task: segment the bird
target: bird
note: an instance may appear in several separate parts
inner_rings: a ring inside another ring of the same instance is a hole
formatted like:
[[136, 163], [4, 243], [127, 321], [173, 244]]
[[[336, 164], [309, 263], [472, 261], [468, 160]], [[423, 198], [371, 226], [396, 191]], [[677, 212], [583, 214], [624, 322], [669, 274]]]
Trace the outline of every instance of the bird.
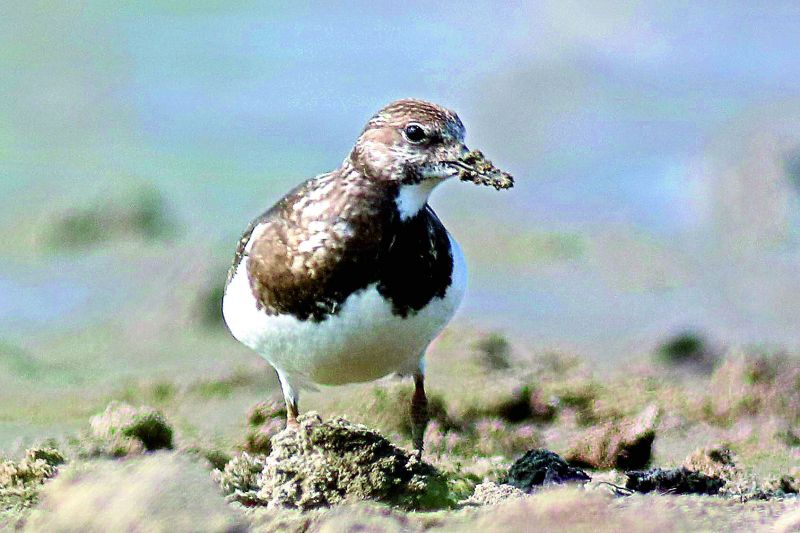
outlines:
[[470, 150], [464, 145], [465, 127], [455, 112], [421, 99], [402, 99], [388, 104], [370, 118], [340, 167], [302, 182], [249, 224], [239, 241], [225, 283], [221, 312], [232, 336], [261, 356], [275, 369], [286, 405], [287, 427], [297, 427], [299, 391], [325, 385], [368, 382], [393, 374], [413, 376], [414, 386], [410, 404], [413, 447], [421, 459], [428, 417], [425, 387], [425, 352], [432, 341], [451, 320], [463, 297], [468, 276], [462, 250], [428, 203], [431, 192], [450, 177], [503, 190], [512, 186], [514, 180], [476, 150]]

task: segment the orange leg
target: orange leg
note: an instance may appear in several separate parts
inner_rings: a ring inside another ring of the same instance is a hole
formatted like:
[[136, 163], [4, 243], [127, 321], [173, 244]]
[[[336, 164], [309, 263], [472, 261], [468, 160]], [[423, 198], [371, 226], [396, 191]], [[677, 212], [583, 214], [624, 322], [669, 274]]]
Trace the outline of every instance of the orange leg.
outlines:
[[296, 402], [292, 402], [286, 401], [287, 413], [287, 421], [286, 428], [295, 428], [300, 427], [297, 420], [298, 412], [298, 408]]
[[416, 372], [414, 376], [415, 389], [411, 401], [412, 442], [417, 453], [417, 458], [421, 460], [423, 449], [424, 434], [429, 420], [428, 403], [424, 387], [424, 375], [420, 372]]
[[298, 423], [297, 418], [299, 413], [298, 404], [299, 396], [295, 388], [281, 371], [277, 371], [287, 410], [287, 428], [298, 428]]

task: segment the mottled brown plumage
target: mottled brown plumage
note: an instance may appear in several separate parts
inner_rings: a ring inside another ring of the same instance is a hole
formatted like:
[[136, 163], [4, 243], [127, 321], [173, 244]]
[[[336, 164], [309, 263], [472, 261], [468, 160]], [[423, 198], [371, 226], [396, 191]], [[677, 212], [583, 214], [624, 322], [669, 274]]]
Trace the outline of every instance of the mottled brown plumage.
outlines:
[[389, 104], [369, 120], [351, 151], [338, 169], [311, 179], [298, 186], [250, 224], [238, 244], [222, 304], [226, 322], [236, 338], [257, 351], [276, 368], [285, 395], [290, 424], [296, 416], [299, 385], [306, 383], [336, 384], [375, 379], [392, 372], [414, 373], [416, 386], [413, 404], [414, 442], [420, 451], [426, 421], [424, 385], [421, 361], [428, 344], [450, 320], [463, 294], [467, 274], [459, 249], [426, 201], [436, 185], [451, 177], [506, 189], [514, 183], [511, 177], [496, 168], [477, 151], [470, 152], [463, 143], [464, 127], [455, 113], [429, 102], [407, 99]]
[[[247, 267], [252, 290], [260, 308], [269, 315], [290, 314], [302, 320], [322, 320], [338, 311], [347, 296], [374, 283], [378, 283], [378, 290], [391, 301], [397, 313], [403, 315], [420, 308], [434, 297], [442, 294], [449, 281], [452, 265], [446, 231], [431, 210], [425, 210], [408, 221], [400, 221], [394, 203], [398, 185], [392, 182], [364, 183], [365, 178], [358, 173], [337, 171], [310, 180], [286, 196], [251, 226], [258, 227], [258, 234], [241, 240], [246, 244], [250, 237], [255, 239], [249, 253]], [[237, 264], [243, 256], [245, 246], [240, 244]]]
[[391, 198], [384, 190], [389, 184], [365, 186], [363, 176], [353, 172], [343, 175], [339, 171], [310, 180], [283, 199], [265, 216], [257, 239], [251, 249], [248, 267], [252, 290], [261, 308], [268, 314], [289, 313], [302, 320], [308, 319], [321, 320], [333, 313], [349, 294], [366, 286], [374, 277], [375, 265], [382, 251], [384, 234], [391, 219]]

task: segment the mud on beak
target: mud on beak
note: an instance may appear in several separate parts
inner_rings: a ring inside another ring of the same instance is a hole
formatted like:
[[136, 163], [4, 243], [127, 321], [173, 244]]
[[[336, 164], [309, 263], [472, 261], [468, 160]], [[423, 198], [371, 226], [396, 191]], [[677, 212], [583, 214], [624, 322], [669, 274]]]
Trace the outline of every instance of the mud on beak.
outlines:
[[446, 162], [446, 164], [457, 171], [457, 175], [461, 181], [466, 181], [481, 185], [491, 186], [498, 190], [511, 188], [514, 184], [514, 178], [509, 174], [499, 169], [478, 150], [467, 151], [465, 147], [462, 155], [454, 160]]

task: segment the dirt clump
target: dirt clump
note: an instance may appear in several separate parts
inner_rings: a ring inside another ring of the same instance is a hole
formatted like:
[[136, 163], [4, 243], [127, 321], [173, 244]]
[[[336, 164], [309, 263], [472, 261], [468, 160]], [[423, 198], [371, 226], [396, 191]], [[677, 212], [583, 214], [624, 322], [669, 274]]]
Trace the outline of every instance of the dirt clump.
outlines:
[[709, 476], [717, 477], [728, 481], [734, 479], [738, 474], [733, 452], [724, 445], [717, 445], [709, 447], [697, 449], [684, 460], [683, 466], [690, 470], [699, 472]]
[[800, 493], [800, 468], [793, 468], [789, 473], [780, 476], [772, 480], [768, 483], [768, 488], [776, 493], [789, 494], [796, 494]]
[[749, 469], [739, 467], [736, 463], [736, 456], [726, 445], [716, 445], [709, 447], [697, 449], [685, 459], [683, 466], [690, 470], [699, 472], [711, 477], [720, 479], [723, 483], [718, 493], [722, 496], [735, 498], [741, 501], [764, 500], [772, 498], [777, 490], [781, 488], [780, 479], [764, 480]]
[[243, 451], [240, 455], [234, 457], [221, 469], [217, 469], [212, 472], [212, 478], [218, 483], [225, 494], [228, 501], [235, 501], [247, 506], [264, 505], [269, 502], [261, 501], [259, 494], [262, 484], [261, 474], [265, 467], [266, 455], [252, 455]]
[[[65, 463], [65, 458], [58, 450], [51, 448], [33, 448], [26, 451], [25, 456], [18, 462], [7, 460], [0, 461], [0, 519], [4, 514], [9, 516], [23, 511], [35, 504], [38, 499], [38, 495], [45, 481], [55, 476], [59, 466]], [[2, 520], [0, 520], [0, 527], [2, 527]]]
[[464, 506], [472, 506], [495, 505], [510, 499], [520, 498], [526, 496], [526, 492], [514, 486], [507, 484], [488, 481], [477, 485], [474, 490], [473, 494], [467, 499], [460, 503]]
[[308, 413], [298, 419], [300, 427], [287, 429], [274, 436], [271, 442], [272, 450], [268, 456], [240, 455], [214, 475], [229, 498], [237, 500], [244, 504], [307, 510], [360, 500], [375, 500], [408, 509], [437, 509], [451, 507], [456, 503], [448, 488], [447, 479], [433, 467], [391, 444], [386, 438], [365, 426], [354, 424], [342, 418], [324, 421], [315, 413]]

